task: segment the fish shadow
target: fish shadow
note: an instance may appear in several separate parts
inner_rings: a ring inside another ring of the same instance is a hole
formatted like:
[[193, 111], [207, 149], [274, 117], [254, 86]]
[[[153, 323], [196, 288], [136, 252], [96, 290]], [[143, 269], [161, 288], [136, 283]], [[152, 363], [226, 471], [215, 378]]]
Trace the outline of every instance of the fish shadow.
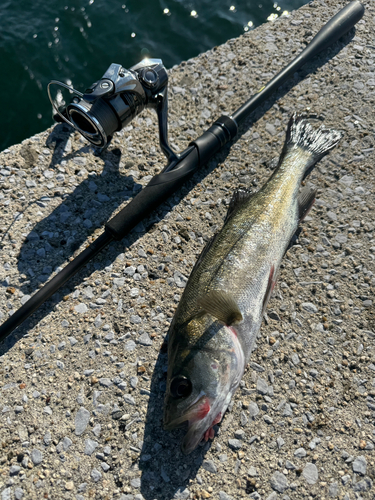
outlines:
[[163, 405], [167, 372], [167, 354], [161, 347], [152, 376], [149, 399], [146, 417], [146, 423], [144, 433], [143, 445], [137, 467], [141, 472], [141, 481], [140, 490], [145, 500], [164, 500], [189, 498], [190, 494], [187, 487], [191, 479], [195, 478], [204, 460], [204, 456], [211, 447], [213, 442], [209, 441], [199, 446], [189, 455], [184, 455], [181, 451], [179, 445], [187, 429], [178, 429], [174, 431], [164, 431], [163, 426]]
[[[120, 171], [121, 150], [117, 148], [102, 152], [100, 157], [104, 162], [103, 170], [99, 172], [95, 167], [95, 173], [90, 172], [88, 176], [86, 171], [90, 157], [81, 157], [79, 153], [86, 153], [91, 150], [92, 146], [86, 146], [77, 151], [66, 153], [69, 145], [71, 132], [66, 125], [56, 125], [47, 140], [46, 145], [54, 148], [51, 161], [45, 172], [51, 176], [50, 180], [54, 185], [54, 194], [63, 201], [47, 216], [32, 226], [23, 243], [18, 256], [18, 272], [27, 276], [27, 280], [20, 286], [23, 293], [29, 295], [50, 278], [51, 274], [71, 257], [74, 253], [94, 232], [105, 224], [113, 212], [125, 201], [133, 198], [142, 187], [132, 176], [123, 175]], [[62, 194], [63, 187], [59, 191], [59, 186], [68, 175], [58, 171], [57, 167], [72, 159], [76, 163], [75, 180], [81, 175], [85, 177], [70, 194]], [[39, 199], [35, 203], [43, 208], [53, 201], [53, 194]], [[46, 184], [50, 181], [47, 177]]]
[[[187, 431], [187, 427], [166, 432], [163, 428], [163, 410], [166, 387], [168, 360], [166, 341], [161, 347], [152, 375], [149, 400], [147, 411], [143, 443], [138, 468], [142, 471], [141, 482], [141, 492], [145, 500], [183, 499], [189, 497], [190, 493], [187, 488], [190, 481], [195, 478], [204, 461], [204, 457], [209, 450], [215, 454], [216, 448], [212, 449], [214, 441], [202, 441], [190, 455], [183, 455], [179, 445]], [[212, 332], [206, 332], [198, 342], [202, 346], [210, 340]], [[217, 329], [221, 328], [221, 324], [217, 321]], [[214, 427], [215, 430], [220, 429], [220, 424]], [[186, 358], [191, 359], [192, 354]]]

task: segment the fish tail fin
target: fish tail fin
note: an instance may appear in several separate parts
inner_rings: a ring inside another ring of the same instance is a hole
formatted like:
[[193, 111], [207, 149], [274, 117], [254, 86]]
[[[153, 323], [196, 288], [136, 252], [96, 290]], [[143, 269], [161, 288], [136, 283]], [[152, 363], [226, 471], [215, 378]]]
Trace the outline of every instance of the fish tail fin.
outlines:
[[343, 135], [341, 131], [326, 128], [322, 125], [315, 129], [309, 121], [309, 117], [305, 115], [300, 115], [294, 112], [289, 121], [284, 147], [280, 159], [280, 164], [282, 158], [293, 149], [300, 148], [310, 153], [310, 161], [308, 161], [305, 170], [305, 176], [308, 174], [312, 167], [332, 149], [338, 144]]

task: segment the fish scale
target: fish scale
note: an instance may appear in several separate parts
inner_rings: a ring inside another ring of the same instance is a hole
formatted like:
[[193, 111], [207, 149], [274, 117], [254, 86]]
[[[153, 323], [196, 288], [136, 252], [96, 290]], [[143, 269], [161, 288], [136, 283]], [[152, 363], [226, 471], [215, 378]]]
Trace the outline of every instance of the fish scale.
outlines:
[[268, 181], [257, 193], [237, 192], [233, 197], [223, 228], [206, 246], [193, 269], [170, 327], [168, 346], [168, 371], [164, 413], [164, 425], [166, 429], [172, 429], [188, 421], [188, 431], [182, 443], [182, 450], [188, 454], [197, 446], [202, 438], [213, 437], [212, 426], [221, 420], [244, 372], [261, 325], [264, 310], [274, 287], [279, 266], [299, 223], [310, 209], [316, 193], [306, 188], [299, 194], [301, 182], [314, 165], [336, 145], [341, 137], [340, 132], [322, 127], [313, 128], [306, 117], [294, 114], [290, 119], [285, 142], [278, 166]]

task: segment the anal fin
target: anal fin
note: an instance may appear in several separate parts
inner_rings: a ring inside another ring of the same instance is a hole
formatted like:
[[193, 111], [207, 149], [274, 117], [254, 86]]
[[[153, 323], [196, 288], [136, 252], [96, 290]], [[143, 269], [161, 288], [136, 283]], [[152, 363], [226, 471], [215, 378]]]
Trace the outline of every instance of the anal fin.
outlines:
[[[314, 203], [316, 195], [316, 190], [309, 186], [305, 186], [301, 191], [298, 196], [297, 200], [298, 206], [298, 215], [299, 223], [303, 221], [303, 220], [307, 215], [311, 209]], [[299, 226], [296, 231], [292, 237], [287, 248], [286, 247], [285, 253], [295, 244], [301, 231]]]
[[297, 199], [298, 203], [298, 212], [299, 222], [301, 222], [306, 216], [310, 210], [315, 200], [316, 194], [317, 191], [312, 187], [306, 186], [301, 191]]
[[273, 290], [276, 283], [277, 276], [277, 272], [275, 272], [275, 267], [276, 266], [272, 265], [270, 271], [267, 287], [265, 295], [263, 301], [263, 305], [262, 314], [264, 314], [266, 308], [269, 300], [271, 296]]

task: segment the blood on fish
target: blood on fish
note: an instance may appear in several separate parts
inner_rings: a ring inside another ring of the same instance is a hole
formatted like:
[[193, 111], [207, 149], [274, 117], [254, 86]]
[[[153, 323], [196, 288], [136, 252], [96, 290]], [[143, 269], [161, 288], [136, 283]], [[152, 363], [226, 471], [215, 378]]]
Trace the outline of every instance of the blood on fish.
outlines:
[[205, 400], [201, 406], [199, 408], [196, 414], [196, 418], [200, 420], [201, 419], [202, 419], [209, 413], [210, 409], [210, 404], [207, 398]]
[[207, 441], [209, 440], [207, 439], [214, 439], [215, 435], [215, 432], [213, 428], [211, 427], [205, 432], [204, 436], [204, 440]]
[[213, 426], [220, 422], [222, 418], [222, 413], [220, 412], [215, 418], [213, 422], [209, 428], [204, 434], [203, 439], [206, 441], [208, 441], [208, 439], [214, 439], [215, 435], [215, 430], [214, 432]]
[[234, 327], [230, 327], [229, 325], [229, 328], [228, 326], [229, 330], [233, 333], [236, 338], [237, 338], [237, 333]]

